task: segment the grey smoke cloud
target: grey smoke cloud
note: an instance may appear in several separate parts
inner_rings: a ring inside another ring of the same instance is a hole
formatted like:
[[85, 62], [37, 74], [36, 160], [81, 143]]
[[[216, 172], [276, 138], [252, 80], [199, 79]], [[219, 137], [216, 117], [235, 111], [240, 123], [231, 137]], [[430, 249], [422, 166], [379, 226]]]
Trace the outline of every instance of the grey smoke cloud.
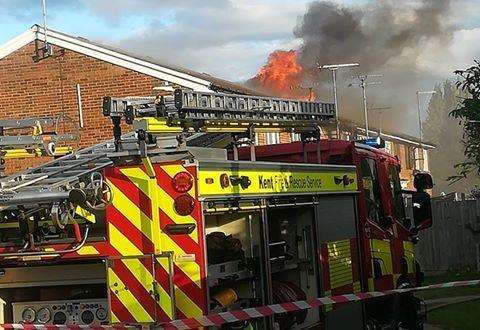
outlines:
[[315, 2], [311, 3], [300, 24], [295, 29], [295, 35], [303, 40], [301, 51], [301, 61], [305, 68], [312, 69], [316, 62], [327, 63], [338, 61], [360, 61], [364, 70], [371, 70], [384, 67], [391, 61], [406, 55], [409, 60], [414, 60], [419, 53], [420, 48], [426, 41], [449, 42], [452, 34], [452, 28], [445, 25], [445, 17], [449, 12], [450, 0], [423, 0], [418, 7], [408, 6], [402, 1], [375, 1], [361, 8], [349, 8], [330, 2]]
[[[299, 60], [307, 74], [305, 81], [321, 81], [317, 93], [322, 98], [331, 99], [330, 73], [318, 71], [318, 64], [325, 64], [359, 62], [361, 66], [352, 71], [340, 72], [340, 93], [343, 115], [363, 122], [359, 89], [346, 88], [352, 80], [350, 76], [356, 73], [383, 74], [382, 85], [369, 88], [368, 93], [369, 107], [391, 106], [389, 113], [384, 115], [386, 127], [396, 131], [405, 130], [412, 134], [417, 133], [415, 120], [416, 108], [412, 108], [416, 90], [426, 86], [432, 86], [439, 78], [435, 72], [425, 71], [423, 66], [419, 65], [419, 57], [428, 49], [439, 54], [451, 43], [455, 28], [449, 22], [451, 0], [424, 0], [415, 2], [399, 1], [371, 1], [360, 7], [349, 7], [326, 1], [312, 2], [294, 31], [295, 36], [302, 40]], [[372, 113], [370, 125], [378, 125], [378, 116]]]

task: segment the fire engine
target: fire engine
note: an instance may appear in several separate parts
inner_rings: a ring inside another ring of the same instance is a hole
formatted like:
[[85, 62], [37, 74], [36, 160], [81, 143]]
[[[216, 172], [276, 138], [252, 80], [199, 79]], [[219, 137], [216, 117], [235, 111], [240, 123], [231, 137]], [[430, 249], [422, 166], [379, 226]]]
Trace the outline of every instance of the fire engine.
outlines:
[[[426, 191], [432, 184], [429, 174], [419, 173], [414, 180], [417, 191], [405, 192], [400, 187], [398, 160], [387, 153], [364, 143], [320, 139], [322, 125], [336, 118], [333, 104], [254, 96], [196, 92], [178, 89], [171, 95], [159, 97], [104, 98], [103, 111], [113, 122], [113, 140], [68, 154], [46, 163], [0, 179], [0, 297], [4, 302], [4, 322], [18, 324], [89, 325], [136, 324], [161, 326], [172, 320], [189, 318], [211, 313], [339, 294], [417, 285], [421, 279], [419, 265], [415, 262], [414, 247], [418, 231], [431, 226], [430, 200]], [[312, 309], [230, 324], [229, 328], [242, 329], [373, 328], [397, 326], [420, 328], [419, 301], [408, 293], [372, 303], [352, 303], [330, 309]], [[255, 134], [259, 132], [288, 132], [302, 137], [300, 142], [255, 147]], [[133, 126], [133, 132], [122, 134], [125, 123]]]

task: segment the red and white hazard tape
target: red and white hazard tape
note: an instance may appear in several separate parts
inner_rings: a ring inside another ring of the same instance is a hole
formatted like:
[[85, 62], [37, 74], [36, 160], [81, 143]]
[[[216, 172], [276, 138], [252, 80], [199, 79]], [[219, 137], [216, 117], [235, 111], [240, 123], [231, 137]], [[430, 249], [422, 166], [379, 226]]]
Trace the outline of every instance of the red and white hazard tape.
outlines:
[[166, 329], [196, 329], [200, 327], [213, 326], [218, 326], [229, 323], [264, 317], [296, 311], [337, 304], [351, 302], [362, 301], [389, 295], [430, 289], [471, 286], [480, 284], [480, 280], [473, 280], [471, 281], [464, 281], [430, 285], [421, 287], [391, 290], [379, 292], [368, 292], [351, 294], [347, 294], [313, 299], [306, 301], [299, 301], [277, 304], [263, 306], [212, 314], [192, 318], [175, 320], [161, 325], [160, 327]]
[[143, 327], [139, 326], [111, 325], [53, 325], [31, 324], [1, 324], [0, 329], [11, 330], [88, 330], [113, 330], [140, 329]]
[[[264, 317], [296, 311], [343, 303], [361, 301], [373, 299], [379, 297], [400, 293], [432, 289], [471, 286], [480, 284], [480, 280], [472, 280], [430, 285], [421, 287], [391, 290], [379, 292], [369, 292], [349, 294], [318, 298], [305, 301], [299, 301], [269, 305], [206, 315], [192, 318], [175, 320], [161, 325], [158, 328], [169, 329], [196, 329], [200, 327], [213, 326], [218, 326], [229, 323]], [[2, 324], [0, 329], [13, 330], [80, 330], [84, 329], [93, 330], [107, 330], [140, 329], [145, 327], [139, 326], [134, 326], [116, 325], [112, 326], [92, 325], [48, 325], [26, 324]]]

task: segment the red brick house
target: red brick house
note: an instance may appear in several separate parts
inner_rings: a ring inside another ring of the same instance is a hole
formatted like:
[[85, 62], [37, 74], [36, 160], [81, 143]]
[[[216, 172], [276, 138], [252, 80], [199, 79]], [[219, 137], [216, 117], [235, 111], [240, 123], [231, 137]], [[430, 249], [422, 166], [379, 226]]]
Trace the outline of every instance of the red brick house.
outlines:
[[[160, 63], [152, 59], [136, 56], [80, 38], [51, 30], [47, 30], [48, 42], [53, 48], [52, 55], [37, 61], [34, 56], [42, 56], [42, 52], [36, 50], [44, 47], [44, 31], [42, 27], [35, 25], [29, 30], [0, 46], [0, 113], [2, 118], [24, 118], [64, 114], [71, 118], [77, 125], [84, 124], [79, 130], [80, 140], [76, 143], [68, 143], [75, 148], [83, 147], [112, 138], [111, 124], [101, 113], [102, 98], [107, 95], [118, 96], [137, 96], [152, 95], [154, 86], [181, 87], [199, 91], [215, 90], [246, 94], [253, 93], [251, 89], [204, 74]], [[7, 172], [33, 165], [42, 159], [27, 159], [19, 161], [11, 161], [7, 163]], [[76, 125], [66, 125], [64, 130], [71, 131]]]
[[[154, 86], [169, 89], [180, 87], [200, 91], [220, 91], [244, 94], [259, 94], [258, 91], [205, 74], [159, 62], [153, 59], [131, 54], [124, 51], [52, 30], [47, 30], [48, 42], [53, 48], [52, 55], [39, 60], [43, 55], [41, 50], [44, 46], [44, 31], [42, 27], [35, 25], [25, 32], [0, 46], [0, 118], [20, 118], [65, 115], [72, 119], [73, 124], [63, 127], [65, 132], [70, 132], [79, 126], [80, 141], [68, 144], [74, 148], [85, 147], [112, 138], [112, 126], [110, 121], [101, 114], [102, 97], [107, 95], [118, 96], [139, 96], [152, 95]], [[409, 136], [407, 140], [401, 136], [384, 132], [381, 136], [389, 141], [391, 152], [402, 160], [406, 181], [411, 181], [411, 173], [415, 168], [415, 156], [411, 157], [411, 150], [418, 149], [419, 143]], [[293, 134], [281, 134], [257, 135], [257, 144], [287, 142], [299, 138]], [[7, 173], [36, 164], [45, 160], [31, 158], [6, 162]], [[342, 124], [350, 133], [342, 138], [352, 139], [356, 137], [357, 124], [342, 120]], [[427, 149], [434, 147], [423, 143], [422, 147]]]

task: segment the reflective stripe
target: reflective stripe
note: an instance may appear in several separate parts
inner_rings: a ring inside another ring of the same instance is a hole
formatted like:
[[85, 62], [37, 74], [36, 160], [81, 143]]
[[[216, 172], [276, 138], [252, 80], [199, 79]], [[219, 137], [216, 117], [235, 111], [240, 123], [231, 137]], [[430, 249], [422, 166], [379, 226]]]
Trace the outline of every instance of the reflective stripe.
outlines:
[[[164, 287], [169, 288], [170, 284], [164, 285], [167, 283], [159, 283], [156, 287], [157, 292], [159, 301], [158, 302], [163, 311], [172, 319], [173, 319], [174, 308], [173, 304], [173, 300], [170, 296], [170, 292], [167, 292]], [[157, 262], [157, 266], [163, 268], [161, 269], [155, 268], [155, 274], [163, 270], [166, 276], [170, 275], [169, 262], [168, 258], [156, 258], [158, 263]]]
[[[150, 255], [154, 253], [171, 253], [173, 258], [173, 288], [170, 284], [169, 274], [171, 270], [171, 266], [168, 260], [157, 259], [156, 267], [150, 272], [144, 266], [148, 266], [142, 261], [132, 259], [126, 263], [134, 276], [143, 286], [142, 290], [153, 289], [152, 283], [157, 282], [158, 308], [171, 318], [174, 312], [173, 301], [177, 310], [187, 317], [202, 315], [206, 310], [206, 293], [202, 282], [204, 277], [202, 247], [198, 234], [202, 232], [200, 215], [199, 200], [195, 200], [196, 205], [194, 214], [187, 216], [179, 216], [174, 209], [174, 197], [178, 195], [171, 187], [171, 177], [178, 172], [189, 171], [180, 164], [160, 166], [154, 163], [155, 179], [147, 174], [142, 166], [131, 166], [120, 168], [111, 168], [106, 171], [106, 178], [112, 189], [113, 201], [107, 210], [107, 217], [110, 243], [122, 256], [133, 256]], [[195, 223], [197, 228], [190, 234], [171, 235], [161, 230], [165, 225], [171, 223], [177, 224], [186, 223]], [[195, 185], [191, 188], [190, 195], [195, 196]], [[156, 268], [159, 272], [158, 277], [154, 273]], [[174, 295], [174, 300], [170, 295], [170, 289]], [[123, 306], [124, 301], [119, 300]]]
[[110, 317], [111, 323], [115, 324], [116, 323], [120, 323], [120, 321], [118, 317], [114, 314], [112, 310], [110, 310]]
[[98, 255], [99, 253], [99, 252], [94, 246], [88, 245], [86, 246], [84, 246], [77, 251], [77, 254], [82, 255]]
[[330, 280], [330, 289], [334, 289], [339, 287], [353, 283], [352, 264], [351, 252], [350, 245], [350, 239], [333, 242], [327, 243], [328, 249], [329, 266]]
[[117, 210], [121, 213], [140, 231], [151, 240], [152, 238], [152, 222], [144, 212], [135, 204], [128, 198], [127, 198], [123, 192], [110, 182], [112, 192], [114, 196], [113, 205]]
[[186, 317], [202, 315], [203, 313], [201, 309], [187, 296], [188, 292], [184, 293], [180, 288], [175, 285], [175, 300], [176, 306]]
[[[389, 240], [371, 239], [371, 244], [372, 258], [381, 259], [382, 275], [393, 275], [393, 270], [391, 250], [390, 242]], [[372, 265], [373, 268], [373, 262]]]
[[96, 218], [94, 214], [90, 212], [79, 206], [77, 206], [75, 210], [75, 213], [88, 221], [92, 223], [94, 223], [96, 222]]
[[[157, 182], [158, 187], [157, 191], [160, 219], [161, 225], [174, 224], [194, 223], [196, 226], [192, 233], [181, 235], [170, 235], [163, 231], [161, 235], [163, 249], [174, 252], [174, 278], [175, 304], [179, 311], [185, 315], [202, 315], [206, 310], [206, 290], [202, 282], [205, 275], [205, 270], [202, 271], [204, 259], [200, 234], [203, 232], [202, 228], [203, 224], [200, 217], [199, 206], [198, 200], [194, 201], [197, 205], [195, 210], [191, 215], [185, 216], [181, 216], [177, 214], [174, 208], [174, 198], [180, 194], [172, 188], [172, 178], [178, 173], [183, 172], [187, 172], [194, 176], [188, 169], [179, 164], [167, 164], [169, 165], [156, 166]], [[196, 180], [194, 180], [194, 184], [188, 193], [195, 198], [196, 185]]]
[[414, 273], [415, 271], [415, 250], [413, 242], [405, 241], [403, 243], [404, 252], [404, 256], [407, 262], [408, 272], [409, 273]]
[[151, 203], [150, 207], [151, 217], [151, 228], [152, 236], [149, 237], [155, 247], [155, 252], [158, 253], [162, 252], [161, 245], [161, 233], [159, 217], [156, 211], [159, 207], [159, 203], [157, 191], [159, 189], [156, 178], [151, 177], [140, 168], [136, 167], [137, 168], [126, 168], [121, 170], [122, 173], [128, 177], [132, 182], [144, 195], [149, 197]]
[[125, 256], [132, 256], [141, 255], [142, 253], [137, 247], [112, 224], [109, 224], [109, 236], [110, 244], [118, 251]]

